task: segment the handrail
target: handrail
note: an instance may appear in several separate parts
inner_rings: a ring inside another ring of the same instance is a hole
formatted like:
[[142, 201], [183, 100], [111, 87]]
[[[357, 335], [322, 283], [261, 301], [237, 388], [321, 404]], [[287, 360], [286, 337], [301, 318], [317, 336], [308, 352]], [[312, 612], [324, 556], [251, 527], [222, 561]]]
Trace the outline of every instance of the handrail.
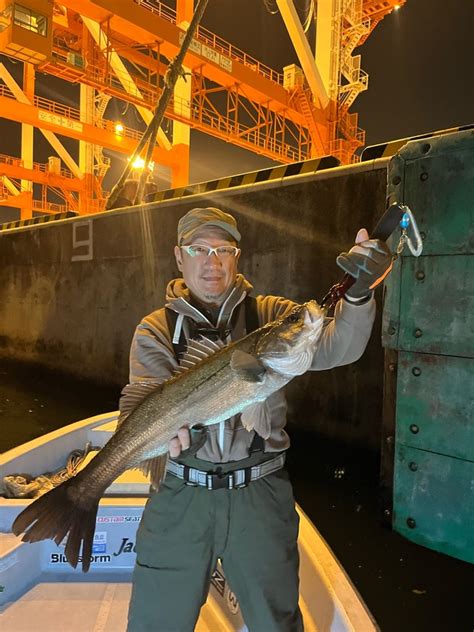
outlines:
[[[266, 65], [220, 37], [203, 27], [198, 25], [196, 39], [199, 40], [232, 59], [249, 67], [257, 73], [278, 84], [283, 85], [283, 74]], [[152, 4], [149, 0], [133, 0], [136, 4], [143, 7], [151, 12], [156, 14], [174, 24], [177, 23], [176, 11], [165, 5], [161, 2], [156, 2]]]
[[32, 209], [35, 210], [53, 212], [58, 212], [60, 213], [68, 211], [68, 205], [64, 205], [50, 202], [45, 202], [41, 200], [37, 200], [33, 199], [32, 202]]
[[[168, 111], [188, 124], [197, 127], [204, 127], [219, 132], [222, 136], [229, 135], [233, 138], [240, 138], [248, 147], [252, 146], [270, 152], [277, 158], [281, 158], [291, 161], [297, 161], [306, 157], [297, 148], [285, 143], [268, 137], [265, 133], [261, 133], [252, 126], [245, 125], [223, 116], [217, 116], [213, 110], [202, 105], [197, 109], [193, 107], [195, 104], [186, 99], [174, 96], [170, 101]], [[33, 102], [34, 106], [72, 121], [81, 122], [79, 109], [60, 104], [44, 97], [35, 96]], [[142, 100], [137, 96], [137, 100], [150, 109], [154, 107], [157, 97], [157, 89], [152, 91], [137, 80], [136, 84], [142, 95]], [[87, 72], [88, 78], [105, 87], [102, 73], [99, 68], [88, 65]], [[125, 137], [134, 141], [140, 140], [143, 133], [125, 126], [117, 137]], [[93, 122], [95, 127], [115, 133], [115, 122], [106, 119], [100, 119]], [[109, 86], [120, 91], [125, 91], [115, 74], [111, 74]], [[4, 84], [0, 84], [0, 96], [15, 98], [9, 89]]]
[[[0, 154], [0, 164], [4, 164], [16, 167], [20, 167], [30, 169], [41, 172], [46, 173], [50, 171], [49, 164], [45, 163], [41, 163], [33, 162], [31, 167], [26, 166], [23, 159], [2, 154]], [[76, 177], [70, 170], [61, 169], [59, 174], [54, 174], [66, 178], [71, 179], [75, 179]]]
[[[35, 95], [33, 105], [41, 109], [76, 122], [82, 122], [80, 116], [80, 110], [72, 107], [63, 105], [46, 98]], [[122, 131], [117, 136], [122, 137], [124, 136], [133, 140], [141, 139], [142, 133], [136, 130], [124, 126]], [[103, 129], [114, 132], [115, 124], [111, 121], [104, 119], [94, 122], [94, 126]], [[0, 84], [0, 97], [15, 98], [13, 94], [5, 84]]]

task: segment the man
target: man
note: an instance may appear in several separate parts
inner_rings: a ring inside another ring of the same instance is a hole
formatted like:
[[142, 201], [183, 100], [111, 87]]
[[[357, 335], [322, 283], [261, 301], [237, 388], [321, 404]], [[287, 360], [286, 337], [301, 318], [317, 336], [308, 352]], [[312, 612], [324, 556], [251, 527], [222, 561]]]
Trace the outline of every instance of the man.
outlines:
[[[169, 445], [171, 460], [166, 478], [159, 493], [152, 493], [144, 512], [137, 536], [137, 559], [129, 617], [129, 631], [190, 632], [194, 629], [201, 606], [205, 603], [213, 570], [219, 557], [231, 587], [238, 599], [245, 622], [252, 632], [297, 631], [304, 629], [298, 605], [298, 521], [291, 485], [284, 467], [284, 454], [290, 443], [284, 428], [286, 421], [285, 393], [278, 391], [266, 401], [266, 412], [271, 418], [271, 435], [265, 440], [242, 426], [239, 415], [208, 428], [203, 445], [191, 439], [189, 429], [183, 427]], [[174, 252], [178, 268], [184, 278], [172, 280], [167, 287], [166, 307], [149, 314], [138, 326], [132, 343], [130, 361], [130, 382], [165, 380], [171, 376], [189, 339], [204, 336], [230, 342], [287, 313], [296, 304], [287, 299], [271, 296], [250, 297], [252, 286], [238, 271], [240, 234], [234, 217], [216, 208], [194, 208], [179, 220], [177, 245]], [[361, 356], [369, 339], [375, 313], [371, 289], [390, 267], [390, 252], [384, 243], [370, 239], [363, 228], [358, 234], [355, 247], [338, 258], [338, 264], [358, 278], [345, 299], [339, 301], [333, 318], [327, 320], [312, 362], [312, 370], [321, 370], [353, 362]], [[120, 403], [127, 399], [127, 386]], [[192, 443], [195, 454], [186, 451]]]

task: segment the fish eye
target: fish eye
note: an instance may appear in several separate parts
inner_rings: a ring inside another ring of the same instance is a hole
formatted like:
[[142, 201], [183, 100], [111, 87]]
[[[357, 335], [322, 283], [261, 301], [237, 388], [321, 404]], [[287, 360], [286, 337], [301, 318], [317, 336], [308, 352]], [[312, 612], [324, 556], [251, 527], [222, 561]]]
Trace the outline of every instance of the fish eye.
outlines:
[[297, 322], [299, 319], [299, 312], [300, 311], [291, 313], [288, 317], [288, 321], [291, 322]]

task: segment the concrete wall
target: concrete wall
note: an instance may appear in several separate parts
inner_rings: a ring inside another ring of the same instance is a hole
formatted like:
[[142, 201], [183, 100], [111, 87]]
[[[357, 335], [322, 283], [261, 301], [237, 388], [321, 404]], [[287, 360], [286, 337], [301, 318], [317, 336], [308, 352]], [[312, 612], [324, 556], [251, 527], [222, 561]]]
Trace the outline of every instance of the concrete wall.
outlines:
[[[385, 208], [386, 168], [383, 163], [331, 169], [310, 176], [287, 178], [282, 182], [270, 182], [101, 214], [8, 231], [0, 232], [0, 355], [63, 370], [85, 378], [122, 385], [127, 381], [129, 345], [135, 326], [145, 314], [163, 305], [167, 281], [177, 275], [172, 253], [178, 219], [191, 207], [213, 205], [230, 211], [237, 217], [243, 237], [241, 270], [254, 285], [256, 293], [273, 293], [301, 301], [313, 298], [320, 299], [341, 274], [335, 263], [336, 254], [350, 247], [359, 227], [371, 228]], [[316, 374], [308, 374], [290, 386], [290, 415], [294, 422], [329, 436], [359, 442], [367, 447], [378, 448], [382, 398], [383, 357], [378, 322], [365, 356], [354, 365]]]

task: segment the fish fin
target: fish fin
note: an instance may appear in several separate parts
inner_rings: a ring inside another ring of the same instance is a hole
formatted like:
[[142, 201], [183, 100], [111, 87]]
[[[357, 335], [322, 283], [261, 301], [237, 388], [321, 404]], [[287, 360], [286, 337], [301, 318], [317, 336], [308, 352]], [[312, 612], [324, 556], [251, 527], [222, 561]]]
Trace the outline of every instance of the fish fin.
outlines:
[[150, 477], [150, 481], [153, 488], [158, 491], [166, 475], [168, 459], [168, 452], [159, 456], [146, 460], [139, 464], [138, 468], [146, 475]]
[[189, 367], [185, 367], [179, 366], [173, 371], [173, 377], [176, 377], [183, 374], [184, 373], [186, 373]]
[[213, 341], [207, 338], [202, 337], [200, 340], [189, 340], [186, 351], [180, 360], [179, 366], [174, 373], [180, 374], [195, 366], [203, 360], [214, 355], [218, 351], [226, 345], [221, 341]]
[[45, 539], [52, 539], [59, 545], [68, 533], [65, 555], [69, 563], [75, 568], [78, 563], [82, 543], [82, 570], [85, 572], [89, 571], [99, 498], [87, 507], [81, 506], [74, 494], [70, 494], [70, 488], [77, 481], [75, 476], [41, 496], [22, 511], [15, 520], [12, 526], [12, 531], [16, 536], [24, 532], [22, 540], [26, 542], [35, 542]]
[[118, 421], [118, 426], [120, 426], [126, 419], [150, 393], [161, 390], [163, 386], [163, 382], [154, 380], [152, 381], [147, 381], [128, 383], [122, 390], [122, 396], [120, 400], [120, 413]]
[[[194, 343], [198, 343], [206, 347], [210, 351], [214, 352], [218, 351], [226, 346], [226, 345], [223, 341], [219, 339], [215, 340], [212, 340], [204, 336], [200, 336], [202, 337], [198, 340], [194, 340], [190, 342]], [[212, 355], [212, 353], [209, 354]]]
[[239, 350], [235, 350], [232, 355], [230, 363], [231, 368], [241, 376], [244, 380], [252, 382], [262, 382], [265, 374], [265, 367], [251, 354]]
[[252, 429], [264, 439], [268, 439], [271, 433], [271, 416], [266, 399], [265, 401], [252, 404], [244, 409], [241, 414], [241, 421], [246, 430], [250, 431]]

